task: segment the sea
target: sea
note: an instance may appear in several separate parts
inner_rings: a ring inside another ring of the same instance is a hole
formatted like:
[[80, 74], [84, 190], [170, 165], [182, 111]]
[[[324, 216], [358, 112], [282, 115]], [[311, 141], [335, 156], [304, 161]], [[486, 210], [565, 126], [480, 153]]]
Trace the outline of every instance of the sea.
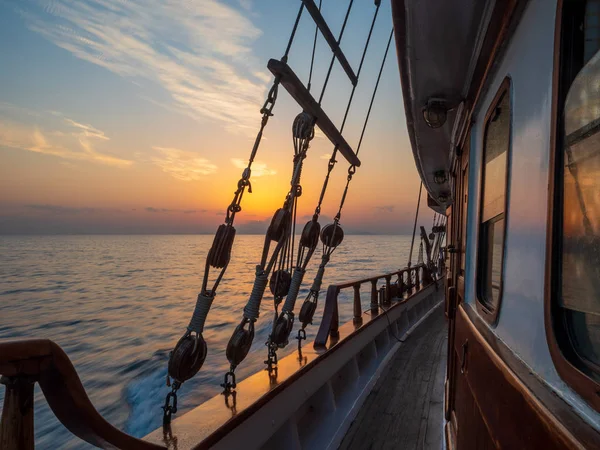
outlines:
[[[161, 426], [163, 401], [169, 389], [165, 386], [168, 355], [189, 322], [201, 284], [205, 261], [213, 237], [205, 235], [175, 235], [131, 236], [84, 235], [78, 236], [0, 236], [0, 341], [29, 338], [48, 338], [60, 345], [71, 359], [94, 406], [113, 425], [139, 438]], [[260, 258], [265, 236], [239, 234], [236, 238], [229, 268], [220, 285], [205, 326], [204, 336], [208, 346], [208, 356], [200, 372], [180, 389], [177, 417], [221, 392], [220, 384], [228, 367], [225, 349], [232, 332], [240, 320], [254, 280], [255, 267]], [[321, 317], [326, 289], [329, 284], [390, 272], [407, 265], [411, 236], [347, 235], [332, 257], [327, 269], [313, 325], [307, 328], [308, 342], [314, 339]], [[83, 449], [92, 447], [75, 437], [55, 418], [37, 385], [35, 395], [35, 439], [37, 449]], [[239, 381], [264, 368], [265, 344], [272, 323], [273, 299], [268, 290], [262, 303], [253, 346], [248, 356], [236, 372]], [[321, 257], [320, 246], [309, 265], [297, 304], [298, 310], [307, 294]], [[340, 323], [352, 320], [352, 289], [340, 294]], [[295, 339], [279, 353], [280, 357], [296, 351]], [[364, 286], [363, 309], [369, 302], [369, 286]], [[0, 386], [0, 409], [5, 390]]]

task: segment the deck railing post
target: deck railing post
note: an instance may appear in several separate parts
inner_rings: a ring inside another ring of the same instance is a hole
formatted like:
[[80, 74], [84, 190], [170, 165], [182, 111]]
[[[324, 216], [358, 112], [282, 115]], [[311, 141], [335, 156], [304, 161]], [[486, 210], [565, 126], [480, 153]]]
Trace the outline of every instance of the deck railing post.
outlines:
[[386, 304], [390, 304], [391, 302], [391, 275], [387, 275], [385, 278], [386, 284], [386, 295], [385, 300], [386, 298]]
[[3, 406], [2, 415], [0, 421], [0, 448], [4, 450], [27, 450], [34, 449], [34, 419], [33, 398], [34, 382], [31, 378], [23, 376], [8, 377], [2, 376], [0, 379], [0, 383], [6, 386], [5, 396]]
[[358, 284], [353, 285], [354, 293], [354, 298], [353, 313], [354, 315], [353, 320], [356, 325], [362, 323], [362, 310], [360, 292], [361, 284]]
[[418, 266], [415, 270], [415, 285], [416, 291], [419, 291], [421, 287], [420, 282], [420, 267], [422, 266]]
[[377, 312], [378, 310], [378, 297], [377, 284], [377, 280], [375, 279], [376, 280], [371, 280], [371, 300], [370, 307], [372, 312]]
[[398, 296], [401, 298], [403, 298], [405, 289], [404, 276], [405, 271], [401, 271], [398, 275], [398, 282], [399, 292]]

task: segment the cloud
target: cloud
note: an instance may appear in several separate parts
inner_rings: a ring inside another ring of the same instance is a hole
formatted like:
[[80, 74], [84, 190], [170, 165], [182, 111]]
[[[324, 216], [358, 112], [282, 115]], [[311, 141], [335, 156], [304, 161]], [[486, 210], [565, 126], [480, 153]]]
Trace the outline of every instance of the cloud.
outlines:
[[320, 159], [326, 160], [329, 160], [330, 159], [332, 155], [329, 153], [327, 153], [322, 155], [321, 154]]
[[48, 116], [60, 116], [62, 120], [55, 125], [60, 129], [44, 130], [35, 124], [28, 124], [10, 119], [0, 119], [0, 146], [24, 150], [53, 156], [69, 160], [80, 160], [123, 168], [130, 166], [133, 162], [129, 160], [106, 154], [96, 150], [94, 141], [108, 141], [109, 139], [104, 132], [90, 125], [85, 125], [64, 116], [60, 113], [52, 111], [39, 118], [47, 121]]
[[[277, 173], [276, 170], [268, 168], [266, 163], [254, 161], [251, 168], [251, 177], [257, 177], [274, 175]], [[234, 158], [230, 160], [236, 168], [243, 169], [247, 168], [247, 161], [241, 160], [243, 159]]]
[[217, 171], [217, 166], [211, 163], [206, 159], [199, 156], [195, 153], [174, 148], [160, 147], [152, 147], [159, 155], [151, 158], [152, 162], [159, 167], [165, 172], [177, 179], [184, 181], [189, 181], [198, 180], [204, 176], [212, 174]]
[[15, 8], [23, 17], [29, 29], [81, 59], [102, 67], [139, 85], [141, 78], [157, 84], [169, 94], [173, 106], [195, 119], [211, 118], [224, 124], [227, 129], [245, 132], [256, 129], [259, 120], [258, 109], [264, 100], [267, 82], [272, 79], [252, 53], [252, 46], [262, 33], [248, 18], [249, 1], [241, 0], [242, 9], [236, 9], [217, 0], [194, 2], [186, 0], [97, 0], [93, 2], [62, 0], [30, 0], [19, 4]]
[[25, 204], [24, 207], [28, 209], [38, 211], [44, 213], [48, 213], [52, 215], [69, 215], [90, 214], [104, 212], [122, 213], [123, 211], [119, 209], [109, 208], [81, 207], [73, 207], [49, 204]]
[[44, 204], [29, 204], [24, 206], [27, 208], [32, 209], [53, 214], [72, 214], [91, 213], [97, 210], [94, 208], [84, 207], [80, 208], [72, 207], [67, 207], [58, 205]]
[[186, 210], [172, 209], [162, 208], [146, 207], [145, 210], [146, 212], [155, 213], [167, 213], [165, 214], [174, 213], [193, 214], [202, 213], [206, 213], [209, 211], [205, 209], [190, 209]]
[[380, 206], [375, 206], [374, 209], [385, 213], [391, 213], [394, 211], [395, 207], [394, 205], [384, 205]]

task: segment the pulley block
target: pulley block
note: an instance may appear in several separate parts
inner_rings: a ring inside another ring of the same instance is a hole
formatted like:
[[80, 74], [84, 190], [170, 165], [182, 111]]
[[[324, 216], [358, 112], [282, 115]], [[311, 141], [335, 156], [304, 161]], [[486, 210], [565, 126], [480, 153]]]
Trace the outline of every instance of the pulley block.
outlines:
[[236, 232], [235, 228], [231, 225], [221, 224], [218, 228], [211, 248], [208, 254], [208, 263], [214, 268], [223, 268], [229, 263], [231, 252]]
[[311, 140], [314, 136], [314, 126], [315, 120], [313, 116], [305, 112], [302, 112], [295, 117], [292, 127], [293, 133], [293, 137], [297, 139], [306, 139]]
[[275, 344], [280, 348], [285, 347], [288, 343], [289, 336], [293, 328], [294, 320], [294, 316], [293, 312], [289, 312], [283, 311], [279, 316], [276, 322], [273, 332], [271, 336], [271, 341]]
[[190, 333], [186, 333], [179, 341], [170, 355], [168, 366], [168, 372], [170, 377], [179, 382], [182, 383], [193, 377], [201, 368], [206, 358], [207, 352], [207, 345], [203, 337], [199, 334], [195, 336]]
[[340, 245], [344, 238], [344, 234], [343, 230], [339, 224], [334, 223], [325, 226], [321, 232], [321, 240], [324, 245], [330, 247], [334, 248]]
[[278, 241], [284, 236], [288, 229], [290, 221], [291, 216], [289, 210], [284, 208], [279, 208], [274, 215], [267, 231], [267, 238], [273, 241]]
[[[244, 360], [248, 353], [252, 344], [254, 336], [254, 322], [244, 318], [234, 331], [228, 343], [226, 350], [226, 356], [228, 360], [233, 367], [237, 366]], [[248, 325], [247, 329], [244, 327]]]
[[320, 233], [320, 226], [319, 222], [315, 220], [310, 220], [312, 221], [307, 222], [302, 232], [300, 239], [300, 245], [309, 248], [315, 248], [318, 242]]
[[290, 273], [286, 270], [278, 270], [273, 272], [270, 279], [269, 286], [271, 293], [276, 297], [281, 298], [285, 297], [288, 293], [290, 288], [292, 278]]
[[299, 319], [303, 326], [305, 327], [312, 323], [313, 317], [315, 313], [317, 306], [317, 301], [305, 300], [301, 308], [299, 315]]

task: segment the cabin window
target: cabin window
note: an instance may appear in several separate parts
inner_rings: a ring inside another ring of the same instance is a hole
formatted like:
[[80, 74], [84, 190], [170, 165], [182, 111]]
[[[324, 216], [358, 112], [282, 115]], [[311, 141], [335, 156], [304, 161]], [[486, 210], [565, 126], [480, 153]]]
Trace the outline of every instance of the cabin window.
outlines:
[[477, 278], [479, 303], [484, 307], [480, 309], [489, 321], [495, 321], [499, 307], [502, 289], [507, 189], [509, 151], [510, 145], [510, 131], [511, 125], [509, 80], [505, 79], [486, 116], [483, 145], [481, 192], [478, 259], [478, 274]]
[[562, 97], [558, 121], [557, 168], [555, 187], [557, 194], [555, 202], [557, 212], [555, 244], [559, 284], [554, 301], [556, 331], [564, 354], [571, 363], [588, 376], [600, 382], [600, 51], [600, 1], [576, 2], [565, 2], [563, 14], [561, 85]]

